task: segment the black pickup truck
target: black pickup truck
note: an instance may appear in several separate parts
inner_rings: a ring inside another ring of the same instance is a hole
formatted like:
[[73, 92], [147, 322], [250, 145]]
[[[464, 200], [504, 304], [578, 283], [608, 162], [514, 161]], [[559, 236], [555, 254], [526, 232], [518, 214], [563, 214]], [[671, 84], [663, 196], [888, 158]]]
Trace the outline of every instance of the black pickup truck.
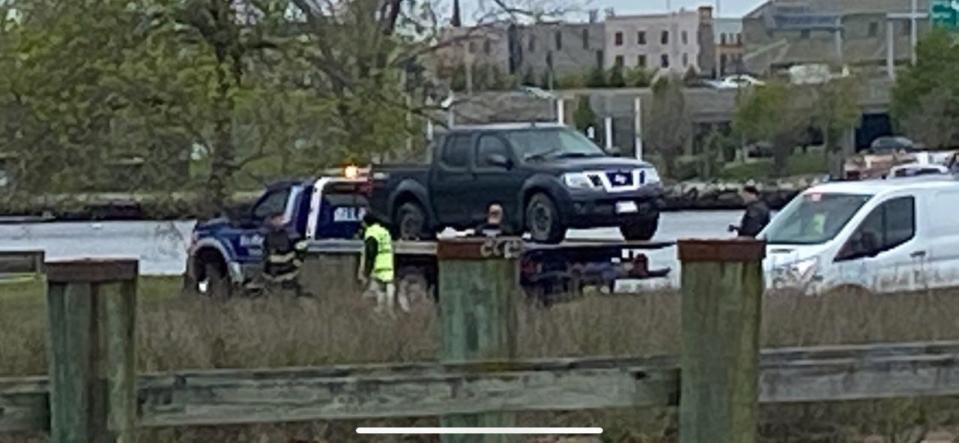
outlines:
[[496, 202], [504, 208], [505, 228], [515, 234], [528, 232], [534, 242], [560, 243], [569, 228], [619, 227], [626, 240], [650, 240], [658, 228], [662, 189], [658, 173], [652, 165], [635, 159], [619, 158], [608, 154], [584, 136], [571, 128], [554, 124], [510, 124], [463, 127], [451, 129], [436, 147], [429, 166], [374, 166], [371, 205], [373, 213], [389, 221], [401, 239], [428, 239], [447, 227], [469, 229], [483, 222], [488, 207]]

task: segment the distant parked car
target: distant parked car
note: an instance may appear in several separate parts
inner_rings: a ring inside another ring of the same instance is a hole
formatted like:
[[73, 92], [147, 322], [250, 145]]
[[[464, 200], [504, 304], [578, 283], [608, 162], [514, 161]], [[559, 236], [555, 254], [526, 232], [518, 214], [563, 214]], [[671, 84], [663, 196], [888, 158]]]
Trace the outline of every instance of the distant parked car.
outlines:
[[909, 152], [914, 151], [920, 148], [919, 146], [907, 137], [899, 136], [882, 136], [873, 140], [869, 149], [872, 154], [885, 154], [893, 152]]
[[748, 75], [742, 74], [740, 75], [733, 75], [725, 77], [717, 82], [712, 85], [718, 89], [738, 89], [748, 87], [763, 85], [766, 83]]

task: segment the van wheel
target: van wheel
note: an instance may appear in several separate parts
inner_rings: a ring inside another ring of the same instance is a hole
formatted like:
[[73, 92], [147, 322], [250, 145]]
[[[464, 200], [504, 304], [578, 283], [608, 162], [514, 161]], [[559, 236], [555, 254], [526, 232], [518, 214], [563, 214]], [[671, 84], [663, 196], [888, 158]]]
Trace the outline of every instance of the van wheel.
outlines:
[[631, 241], [647, 241], [653, 238], [658, 229], [659, 217], [657, 216], [652, 218], [639, 220], [620, 227], [621, 233], [626, 240]]
[[533, 241], [544, 243], [559, 243], [565, 238], [566, 228], [560, 219], [560, 215], [552, 199], [543, 193], [538, 193], [532, 196], [527, 204], [525, 213], [526, 229], [530, 234]]
[[395, 223], [396, 234], [400, 240], [427, 240], [433, 237], [428, 231], [428, 221], [424, 210], [419, 204], [412, 202], [408, 202], [401, 205], [396, 212]]

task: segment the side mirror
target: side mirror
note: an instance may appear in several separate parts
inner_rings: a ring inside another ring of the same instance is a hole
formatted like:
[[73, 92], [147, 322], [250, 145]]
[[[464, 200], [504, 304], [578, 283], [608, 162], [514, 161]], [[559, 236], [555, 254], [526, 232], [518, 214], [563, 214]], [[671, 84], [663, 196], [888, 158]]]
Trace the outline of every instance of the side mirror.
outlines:
[[491, 165], [508, 169], [512, 168], [512, 161], [505, 156], [501, 154], [490, 154], [487, 158], [487, 163]]

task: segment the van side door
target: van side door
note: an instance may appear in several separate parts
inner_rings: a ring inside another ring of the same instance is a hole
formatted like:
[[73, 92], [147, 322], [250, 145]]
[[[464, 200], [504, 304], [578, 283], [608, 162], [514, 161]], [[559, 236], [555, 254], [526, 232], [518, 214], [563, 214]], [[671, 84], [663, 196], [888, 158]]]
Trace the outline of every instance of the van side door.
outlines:
[[927, 239], [926, 252], [923, 256], [923, 267], [922, 271], [923, 283], [927, 289], [933, 289], [959, 286], [959, 224], [956, 220], [955, 210], [959, 205], [959, 190], [939, 190], [929, 194], [924, 204], [926, 217]]
[[842, 281], [837, 283], [858, 285], [877, 293], [883, 293], [916, 290], [916, 274], [921, 263], [917, 259], [922, 253], [917, 237], [918, 215], [916, 198], [912, 196], [902, 196], [889, 199], [873, 209], [853, 232], [839, 251], [835, 260], [835, 265], [840, 267], [839, 273]]

